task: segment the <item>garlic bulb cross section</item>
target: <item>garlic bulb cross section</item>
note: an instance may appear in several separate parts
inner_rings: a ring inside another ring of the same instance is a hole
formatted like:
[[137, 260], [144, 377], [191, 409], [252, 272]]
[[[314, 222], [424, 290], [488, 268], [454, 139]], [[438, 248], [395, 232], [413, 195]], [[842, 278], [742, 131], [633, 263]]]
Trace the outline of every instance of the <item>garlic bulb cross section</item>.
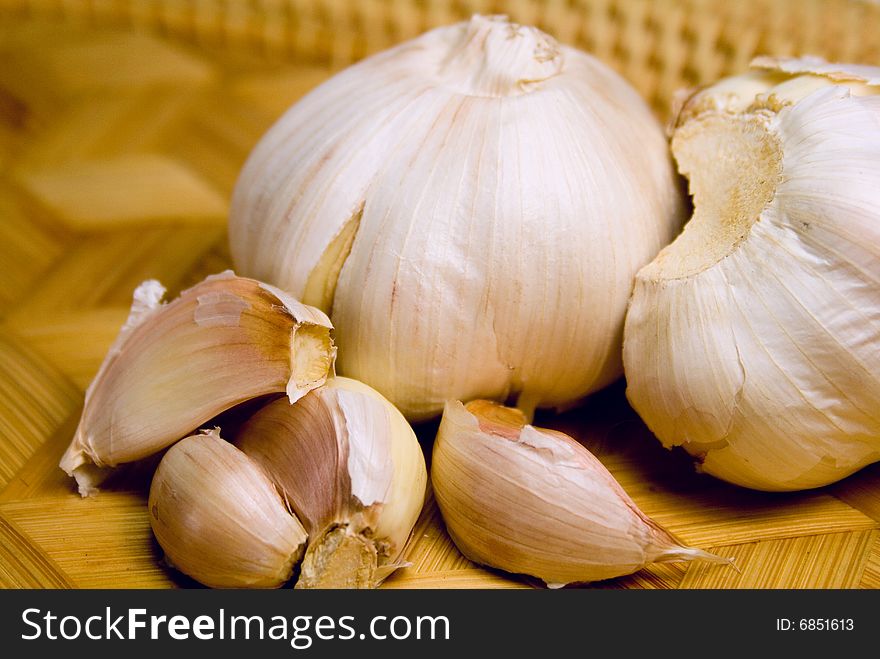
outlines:
[[679, 112], [671, 143], [680, 171], [689, 178], [696, 211], [680, 236], [638, 274], [625, 326], [624, 358], [629, 401], [665, 446], [681, 445], [699, 461], [703, 471], [737, 484], [764, 490], [797, 490], [829, 484], [880, 458], [880, 152], [880, 68], [831, 64], [815, 59], [758, 58], [752, 73], [727, 79], [690, 97]]
[[614, 72], [589, 55], [560, 44], [535, 28], [514, 24], [501, 17], [476, 16], [468, 22], [442, 27], [360, 62], [330, 79], [291, 108], [255, 147], [236, 184], [230, 219], [230, 242], [234, 263], [242, 273], [269, 281], [329, 313], [336, 329], [340, 372], [377, 388], [412, 421], [439, 415], [447, 399], [517, 398], [522, 410], [569, 405], [617, 378], [622, 371], [620, 348], [624, 312], [635, 272], [671, 240], [683, 220], [683, 205], [661, 128], [637, 93]]

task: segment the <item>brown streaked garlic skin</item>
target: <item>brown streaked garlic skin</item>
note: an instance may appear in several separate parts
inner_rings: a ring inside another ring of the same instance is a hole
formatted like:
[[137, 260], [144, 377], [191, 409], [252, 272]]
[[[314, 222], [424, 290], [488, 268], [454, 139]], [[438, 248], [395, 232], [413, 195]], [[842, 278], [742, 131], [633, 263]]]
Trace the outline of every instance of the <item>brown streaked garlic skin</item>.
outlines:
[[458, 402], [447, 403], [434, 445], [431, 474], [434, 493], [447, 528], [457, 547], [470, 560], [509, 572], [530, 575], [543, 580], [550, 587], [600, 580], [630, 574], [653, 562], [700, 560], [730, 564], [729, 560], [683, 545], [641, 511], [597, 458], [565, 434], [528, 425], [521, 411], [486, 401], [474, 401], [465, 406]]
[[167, 304], [159, 303], [165, 290], [155, 281], [144, 282], [136, 291], [132, 312], [86, 393], [82, 416], [74, 437], [59, 466], [76, 479], [83, 496], [93, 493], [112, 467], [146, 457], [174, 443], [216, 415], [240, 403], [270, 393], [286, 393], [291, 402], [323, 383], [332, 372], [335, 356], [329, 319], [319, 310], [302, 304], [273, 286], [225, 272], [198, 283]]
[[163, 457], [154, 475], [148, 501], [151, 527], [170, 564], [205, 585], [220, 588], [277, 588], [287, 582], [303, 554], [307, 536], [301, 524], [289, 511], [273, 484], [259, 467], [238, 449], [221, 438], [217, 429], [184, 438], [171, 447]]
[[684, 218], [684, 202], [660, 125], [633, 88], [595, 58], [559, 43], [539, 30], [495, 16], [474, 16], [470, 21], [442, 27], [358, 63], [325, 82], [290, 109], [255, 147], [237, 182], [230, 214], [230, 244], [234, 263], [241, 272], [274, 283], [329, 313], [336, 328], [340, 372], [377, 388], [412, 421], [438, 417], [447, 399], [517, 398], [521, 409], [567, 406], [618, 378], [622, 371], [620, 352], [623, 320], [635, 273], [675, 236]]
[[413, 431], [400, 412], [372, 388], [347, 378], [335, 377], [291, 406], [284, 398], [267, 404], [241, 427], [235, 439], [236, 445], [267, 472], [310, 534], [297, 588], [373, 588], [398, 566], [401, 552], [423, 506], [427, 477], [423, 454]]
[[753, 70], [699, 90], [684, 102], [673, 125], [672, 147], [680, 172], [688, 177], [696, 210], [680, 236], [638, 273], [625, 324], [624, 356], [628, 400], [665, 447], [681, 446], [696, 459], [701, 471], [739, 485], [766, 491], [794, 491], [831, 484], [880, 459], [880, 187], [880, 67], [828, 63], [816, 58], [760, 58], [753, 61]]

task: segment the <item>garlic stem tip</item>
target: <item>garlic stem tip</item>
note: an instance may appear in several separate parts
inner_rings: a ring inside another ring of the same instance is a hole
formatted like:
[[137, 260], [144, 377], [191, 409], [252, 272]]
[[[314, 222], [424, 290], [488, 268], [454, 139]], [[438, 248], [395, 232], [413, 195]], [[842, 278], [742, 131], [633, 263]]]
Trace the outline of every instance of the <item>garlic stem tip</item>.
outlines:
[[696, 548], [690, 547], [677, 547], [665, 552], [660, 560], [667, 561], [676, 561], [680, 560], [687, 561], [700, 561], [712, 564], [728, 565], [740, 572], [739, 568], [735, 564], [733, 558], [719, 556], [710, 552]]

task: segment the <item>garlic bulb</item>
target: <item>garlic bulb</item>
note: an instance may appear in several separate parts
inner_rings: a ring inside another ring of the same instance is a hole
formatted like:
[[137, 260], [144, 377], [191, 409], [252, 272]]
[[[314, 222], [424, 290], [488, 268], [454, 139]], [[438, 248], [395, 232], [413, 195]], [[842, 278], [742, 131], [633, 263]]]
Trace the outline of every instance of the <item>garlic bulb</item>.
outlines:
[[[277, 586], [289, 579], [294, 565], [302, 558], [296, 588], [369, 588], [377, 585], [400, 565], [400, 554], [423, 506], [427, 476], [423, 455], [412, 428], [389, 402], [364, 384], [344, 378], [333, 378], [292, 405], [283, 397], [264, 405], [240, 427], [232, 443], [219, 450], [214, 444], [220, 440], [216, 432], [197, 441], [213, 451], [204, 464], [196, 464], [203, 455], [192, 452], [193, 437], [177, 444], [164, 456], [153, 482], [150, 499], [152, 523], [158, 540], [174, 566], [205, 584], [223, 587], [251, 585]], [[280, 513], [279, 492], [290, 512], [282, 510], [302, 530], [302, 539]], [[302, 540], [309, 535], [305, 554], [295, 552], [289, 545]], [[249, 531], [244, 533], [242, 520], [254, 521]], [[262, 474], [267, 484], [259, 484], [253, 472]], [[271, 522], [278, 528], [274, 533], [263, 526]], [[266, 488], [271, 489], [277, 501], [272, 503]], [[241, 492], [246, 479], [251, 493]], [[266, 571], [271, 578], [259, 583]]]
[[680, 236], [639, 273], [626, 321], [624, 355], [630, 402], [666, 447], [681, 445], [700, 462], [701, 470], [734, 483], [762, 490], [796, 490], [829, 484], [880, 458], [880, 162], [880, 68], [825, 63], [815, 58], [789, 59], [758, 58], [753, 72], [722, 81], [690, 97], [681, 109], [671, 143], [680, 171], [689, 178], [696, 211]]
[[160, 304], [165, 289], [156, 281], [147, 281], [136, 290], [130, 315], [87, 391], [81, 421], [60, 466], [77, 480], [82, 495], [92, 494], [113, 466], [143, 458], [171, 445], [222, 411], [261, 395], [286, 392], [291, 403], [323, 383], [334, 367], [335, 351], [330, 335], [332, 326], [324, 313], [302, 304], [272, 286], [227, 272], [207, 278], [168, 304]]
[[230, 242], [234, 263], [241, 272], [273, 283], [330, 314], [336, 329], [340, 372], [373, 385], [414, 421], [438, 415], [447, 399], [516, 398], [521, 409], [568, 405], [617, 378], [621, 372], [620, 347], [623, 319], [635, 272], [671, 240], [683, 220], [682, 202], [661, 128], [635, 91], [614, 72], [590, 56], [561, 44], [534, 28], [514, 24], [501, 17], [476, 16], [468, 22], [440, 28], [363, 61], [332, 78], [292, 107], [257, 145], [241, 173], [231, 205]]
[[260, 468], [239, 450], [221, 438], [217, 429], [185, 438], [170, 448], [154, 474], [149, 496], [150, 523], [157, 539], [165, 552], [167, 561], [181, 571], [206, 585], [216, 587], [278, 587], [290, 579], [295, 565], [302, 556], [307, 534], [299, 521], [289, 513], [275, 488]]
[[653, 562], [703, 560], [730, 564], [729, 560], [692, 548], [682, 546], [665, 530], [642, 513], [609, 472], [587, 449], [563, 433], [529, 426], [522, 412], [486, 401], [473, 401], [465, 406], [457, 402], [447, 404], [434, 445], [431, 473], [433, 489], [447, 528], [457, 547], [470, 560], [511, 572], [531, 575], [542, 579], [549, 587], [600, 580], [629, 574]]

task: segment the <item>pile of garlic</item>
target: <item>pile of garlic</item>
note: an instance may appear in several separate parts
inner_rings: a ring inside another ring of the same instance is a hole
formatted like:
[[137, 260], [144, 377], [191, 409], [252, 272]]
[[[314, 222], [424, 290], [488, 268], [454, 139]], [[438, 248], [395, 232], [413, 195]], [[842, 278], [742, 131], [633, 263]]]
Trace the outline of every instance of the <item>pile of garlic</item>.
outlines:
[[[298, 568], [296, 588], [374, 587], [398, 567], [400, 555], [423, 506], [427, 477], [423, 454], [412, 429], [397, 409], [372, 388], [353, 380], [332, 376], [336, 350], [330, 334], [332, 327], [325, 315], [271, 286], [227, 272], [207, 278], [168, 304], [160, 304], [164, 289], [153, 280], [138, 288], [129, 318], [87, 392], [81, 422], [60, 466], [77, 480], [82, 495], [94, 494], [101, 481], [117, 466], [167, 449], [154, 475], [148, 501], [151, 525], [169, 564], [206, 585], [217, 587], [279, 587], [290, 580]], [[248, 416], [231, 437], [223, 439], [220, 428], [191, 433], [232, 407]]]
[[[751, 73], [721, 81], [684, 99], [672, 130], [672, 151], [694, 197], [695, 214], [672, 244], [683, 218], [683, 200], [661, 129], [630, 85], [594, 59], [505, 18], [475, 16], [471, 21], [435, 30], [344, 70], [291, 108], [254, 149], [236, 186], [229, 227], [235, 266], [255, 280], [226, 273], [208, 278], [165, 306], [156, 281], [138, 288], [130, 317], [87, 393], [81, 423], [61, 465], [89, 495], [115, 466], [168, 449], [155, 472], [149, 497], [150, 521], [169, 563], [209, 586], [280, 586], [296, 575], [298, 587], [373, 587], [394, 570], [421, 508], [426, 486], [425, 460], [409, 422], [443, 414], [433, 449], [432, 482], [447, 529], [463, 554], [475, 561], [559, 586], [629, 574], [654, 561], [730, 561], [682, 544], [640, 511], [601, 463], [571, 437], [528, 424], [536, 407], [567, 407], [626, 372], [630, 403], [666, 446], [683, 445], [709, 474], [759, 490], [795, 490], [831, 483], [880, 458], [880, 95], [880, 69], [803, 59], [758, 58]], [[248, 418], [228, 431], [209, 426], [217, 414], [235, 408]], [[336, 326], [341, 371], [364, 382], [334, 376]]]
[[[230, 219], [230, 246], [237, 269], [279, 285], [331, 315], [340, 347], [340, 371], [375, 386], [412, 420], [430, 419], [447, 407], [434, 449], [433, 485], [446, 523], [459, 548], [472, 559], [511, 571], [532, 574], [553, 585], [630, 574], [650, 561], [717, 558], [682, 546], [637, 509], [599, 462], [575, 442], [525, 425], [535, 408], [568, 406], [621, 376], [621, 338], [624, 315], [635, 272], [671, 240], [683, 220], [683, 203], [660, 126], [636, 92], [619, 76], [589, 55], [558, 44], [544, 32], [497, 17], [474, 16], [470, 21], [434, 30], [345, 70], [293, 106], [255, 147], [237, 182]], [[459, 432], [468, 413], [448, 401], [514, 398], [523, 415], [516, 432], [543, 442], [539, 450], [524, 440], [500, 440], [491, 432]], [[553, 499], [569, 501], [570, 514], [556, 524], [545, 503]], [[531, 501], [533, 514], [509, 501]], [[523, 534], [543, 547], [522, 545]], [[495, 448], [480, 451], [483, 440]]]

